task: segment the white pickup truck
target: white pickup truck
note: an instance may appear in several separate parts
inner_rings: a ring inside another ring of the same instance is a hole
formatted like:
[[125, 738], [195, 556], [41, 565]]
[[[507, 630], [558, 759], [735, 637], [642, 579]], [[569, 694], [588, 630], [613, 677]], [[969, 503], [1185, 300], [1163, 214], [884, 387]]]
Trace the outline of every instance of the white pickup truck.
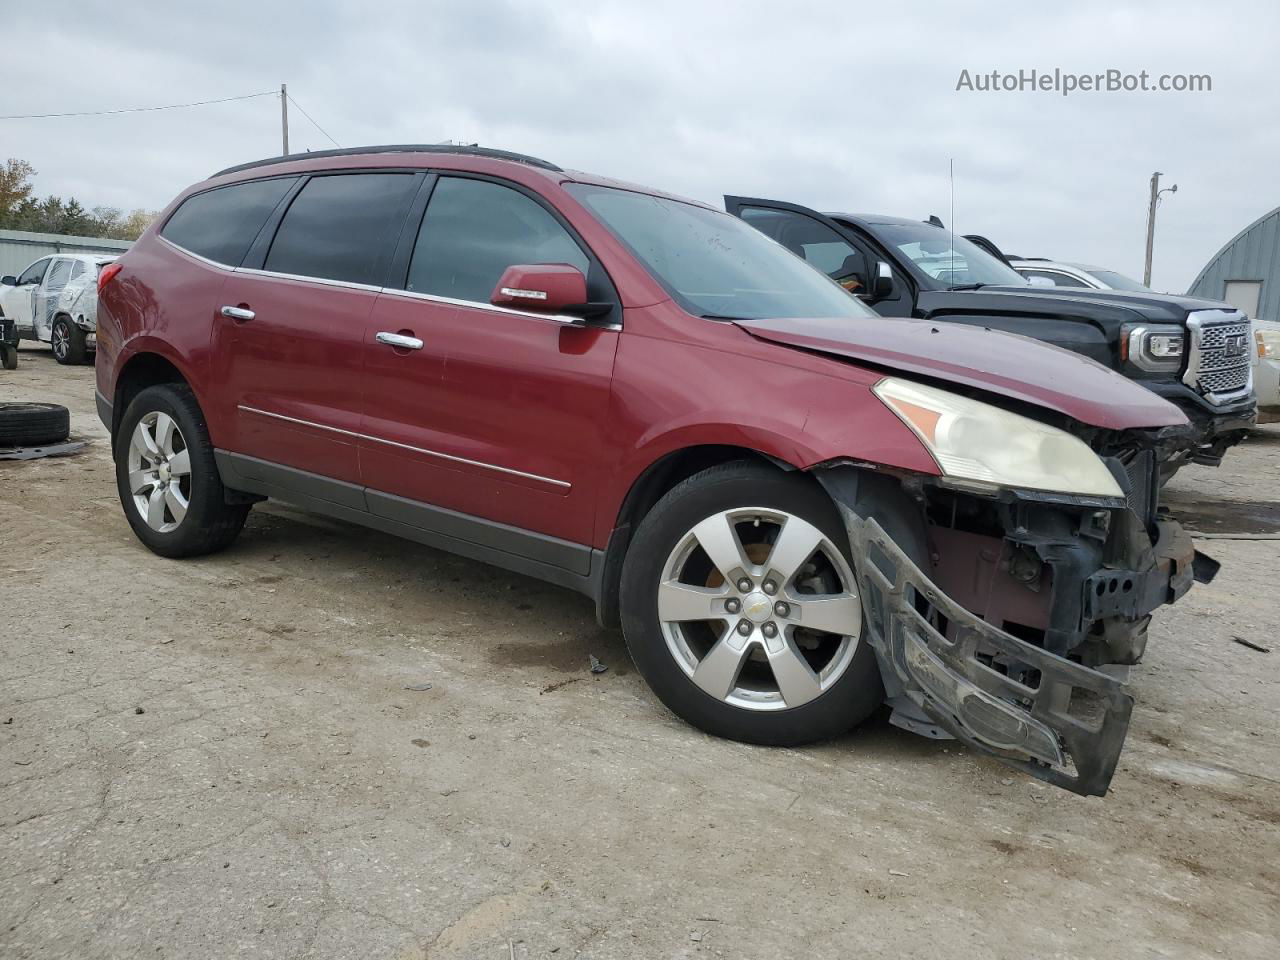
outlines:
[[113, 261], [114, 257], [95, 254], [55, 254], [35, 261], [16, 277], [9, 275], [0, 278], [0, 312], [14, 321], [19, 338], [50, 343], [57, 361], [64, 364], [86, 363], [96, 346], [97, 277], [102, 267]]

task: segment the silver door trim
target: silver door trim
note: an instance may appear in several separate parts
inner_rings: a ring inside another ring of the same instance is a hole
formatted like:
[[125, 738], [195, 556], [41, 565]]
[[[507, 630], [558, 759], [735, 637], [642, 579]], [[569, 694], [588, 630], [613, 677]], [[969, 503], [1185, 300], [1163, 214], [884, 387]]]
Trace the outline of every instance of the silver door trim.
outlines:
[[356, 438], [370, 441], [449, 461], [542, 482], [567, 490], [571, 489], [572, 483], [506, 467], [474, 460], [386, 439], [381, 437], [344, 429], [268, 411], [244, 405], [238, 405], [238, 410]]

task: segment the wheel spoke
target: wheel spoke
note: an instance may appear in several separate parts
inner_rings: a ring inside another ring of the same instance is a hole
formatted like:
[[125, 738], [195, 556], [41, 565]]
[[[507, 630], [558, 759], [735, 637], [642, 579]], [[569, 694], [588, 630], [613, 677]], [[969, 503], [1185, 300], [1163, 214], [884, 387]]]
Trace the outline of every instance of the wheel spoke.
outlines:
[[147, 428], [145, 421], [139, 421], [134, 431], [131, 446], [141, 456], [153, 457], [158, 456], [160, 452], [155, 440]]
[[725, 699], [733, 689], [751, 644], [751, 637], [744, 637], [730, 627], [715, 645], [697, 665], [692, 676], [693, 681], [708, 694], [721, 700]]
[[658, 597], [658, 613], [661, 620], [671, 622], [698, 621], [721, 618], [724, 614], [716, 608], [715, 601], [725, 596], [728, 588], [710, 588], [694, 586], [673, 581], [665, 581], [659, 586]]
[[861, 606], [857, 595], [841, 594], [816, 596], [792, 595], [788, 601], [792, 608], [792, 617], [800, 626], [846, 636], [858, 636], [861, 625]]
[[142, 493], [146, 489], [154, 485], [155, 481], [149, 470], [132, 470], [129, 474], [129, 489], [134, 495]]
[[822, 692], [817, 677], [792, 640], [784, 635], [780, 634], [766, 643], [766, 652], [774, 677], [786, 706], [790, 708], [801, 705], [815, 698]]
[[767, 566], [769, 570], [781, 579], [783, 584], [789, 582], [812, 555], [825, 537], [815, 526], [796, 516], [789, 516], [780, 531], [771, 552]]
[[696, 525], [692, 531], [699, 544], [707, 554], [715, 567], [728, 582], [732, 581], [734, 572], [738, 570], [749, 570], [750, 566], [729, 516], [725, 514], [718, 514], [707, 518]]
[[189, 449], [184, 449], [173, 456], [169, 463], [169, 468], [173, 476], [185, 476], [191, 473]]
[[173, 453], [173, 439], [175, 428], [175, 421], [167, 414], [160, 412], [157, 416], [155, 426], [155, 442], [160, 452], [170, 457]]
[[170, 483], [165, 489], [164, 500], [175, 523], [181, 523], [187, 510], [188, 501], [184, 499], [176, 485]]
[[165, 490], [157, 485], [152, 491], [149, 498], [146, 515], [146, 523], [153, 529], [160, 530], [164, 525]]

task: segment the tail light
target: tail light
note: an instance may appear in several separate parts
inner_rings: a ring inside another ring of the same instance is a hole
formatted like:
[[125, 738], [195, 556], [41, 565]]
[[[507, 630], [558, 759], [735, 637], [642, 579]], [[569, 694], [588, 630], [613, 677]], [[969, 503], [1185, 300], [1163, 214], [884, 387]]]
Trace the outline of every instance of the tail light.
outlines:
[[111, 263], [102, 268], [99, 273], [97, 280], [97, 289], [100, 294], [108, 283], [121, 271], [122, 267], [121, 263]]

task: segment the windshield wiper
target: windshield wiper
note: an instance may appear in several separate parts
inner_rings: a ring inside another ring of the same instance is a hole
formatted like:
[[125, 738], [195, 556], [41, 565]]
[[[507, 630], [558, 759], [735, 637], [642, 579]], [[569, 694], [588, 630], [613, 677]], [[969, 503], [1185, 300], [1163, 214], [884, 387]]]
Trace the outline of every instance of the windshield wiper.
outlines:
[[740, 321], [748, 321], [758, 318], [726, 315], [706, 314], [699, 315], [704, 319], [735, 322]]
[[989, 284], [980, 282], [970, 283], [953, 285], [948, 288], [949, 291], [969, 291], [981, 289]]

